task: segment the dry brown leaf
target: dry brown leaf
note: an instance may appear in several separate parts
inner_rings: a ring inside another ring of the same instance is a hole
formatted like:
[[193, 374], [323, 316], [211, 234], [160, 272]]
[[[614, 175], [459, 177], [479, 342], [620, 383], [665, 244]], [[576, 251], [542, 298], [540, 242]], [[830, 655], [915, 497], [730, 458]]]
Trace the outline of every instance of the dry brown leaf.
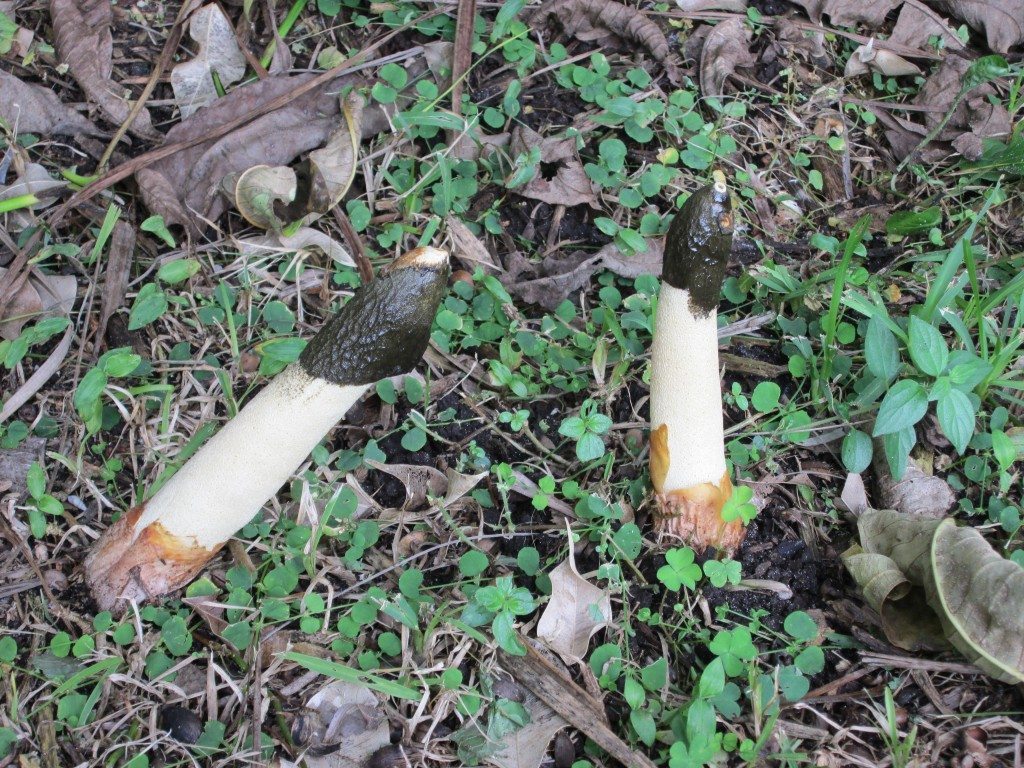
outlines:
[[[1011, 127], [1010, 117], [991, 84], [985, 83], [973, 89], [955, 110], [945, 126], [922, 153], [922, 159], [928, 162], [938, 161], [948, 155], [950, 146], [968, 159], [974, 159], [981, 149], [981, 140], [987, 138], [1001, 138], [1009, 135]], [[899, 128], [891, 127], [885, 132], [896, 155], [901, 158], [914, 149], [921, 138], [942, 120], [955, 101], [970, 62], [958, 56], [946, 56], [938, 68], [927, 80], [914, 100], [915, 104], [931, 108], [922, 113], [924, 125], [901, 119], [895, 121]]]
[[173, 91], [182, 117], [186, 117], [219, 97], [213, 74], [217, 76], [224, 88], [240, 80], [246, 72], [246, 61], [236, 39], [232, 25], [218, 5], [212, 3], [202, 7], [191, 16], [189, 23], [189, 36], [198, 44], [198, 52], [193, 60], [177, 64], [171, 71], [170, 78]]
[[568, 663], [580, 661], [586, 654], [591, 637], [610, 622], [612, 617], [610, 598], [607, 590], [598, 587], [585, 579], [578, 573], [570, 549], [570, 556], [550, 573], [551, 587], [551, 596], [537, 624], [537, 636]]
[[413, 510], [421, 509], [426, 500], [428, 494], [435, 497], [440, 497], [445, 495], [448, 485], [448, 478], [436, 468], [424, 465], [396, 464], [383, 463], [372, 460], [367, 460], [367, 464], [375, 469], [398, 479], [406, 489], [406, 499], [402, 509]]
[[17, 446], [0, 452], [0, 488], [7, 488], [0, 492], [5, 495], [9, 492], [17, 497], [27, 495], [27, 473], [33, 463], [38, 462], [43, 466], [46, 443], [46, 438], [30, 436]]
[[548, 180], [539, 173], [525, 185], [513, 190], [518, 195], [555, 205], [571, 206], [580, 204], [597, 205], [597, 197], [592, 183], [586, 173], [575, 149], [575, 139], [562, 137], [543, 137], [524, 124], [519, 124], [513, 132], [511, 146], [513, 154], [522, 154], [535, 147], [540, 148], [540, 158], [543, 163], [557, 163], [558, 167], [554, 176]]
[[19, 231], [32, 223], [32, 217], [25, 212], [46, 208], [55, 201], [56, 193], [66, 188], [68, 183], [63, 180], [53, 178], [45, 167], [37, 163], [28, 163], [19, 174], [18, 178], [9, 185], [0, 189], [0, 200], [5, 200], [29, 194], [35, 195], [40, 201], [24, 209], [15, 211], [11, 215], [16, 218], [9, 226], [12, 231]]
[[756, 58], [750, 50], [749, 44], [751, 33], [741, 18], [730, 18], [716, 25], [709, 33], [701, 53], [700, 70], [701, 93], [706, 97], [716, 97], [724, 94], [726, 79], [739, 68], [749, 67], [756, 63]]
[[636, 8], [624, 5], [614, 0], [551, 0], [540, 7], [530, 18], [530, 23], [535, 27], [543, 26], [550, 19], [556, 19], [565, 33], [584, 41], [595, 41], [604, 46], [614, 38], [646, 48], [655, 60], [661, 63], [670, 82], [675, 85], [681, 84], [681, 75], [672, 57], [672, 52], [665, 36], [658, 25]]
[[846, 509], [855, 515], [859, 515], [871, 507], [870, 506], [865, 486], [861, 475], [857, 473], [849, 473], [845, 481], [841, 494], [841, 500]]
[[854, 26], [862, 22], [870, 27], [878, 27], [883, 23], [888, 13], [900, 5], [904, 0], [823, 0], [792, 0], [795, 4], [804, 8], [811, 20], [817, 23], [821, 21], [823, 14], [828, 16], [832, 24], [839, 26]]
[[84, 134], [89, 135], [101, 135], [101, 131], [86, 118], [63, 104], [51, 90], [42, 86], [25, 82], [0, 69], [0, 119], [18, 133], [35, 133], [43, 136]]
[[989, 46], [994, 52], [1005, 53], [1013, 46], [1024, 41], [1024, 0], [932, 0], [932, 4], [941, 10], [965, 21], [975, 29], [985, 32]]
[[[112, 41], [110, 29], [113, 17], [111, 4], [106, 0], [50, 0], [50, 13], [56, 39], [56, 49], [62, 61], [67, 64], [71, 74], [89, 99], [94, 102], [109, 121], [119, 126], [127, 120], [131, 107], [124, 97], [124, 89], [112, 80]], [[148, 111], [142, 108], [128, 129], [136, 135], [153, 141], [162, 135], [152, 127]]]
[[600, 259], [593, 255], [580, 261], [579, 254], [562, 255], [555, 252], [538, 263], [532, 262], [520, 253], [513, 252], [506, 255], [506, 273], [502, 278], [503, 284], [509, 292], [529, 303], [537, 304], [551, 311], [574, 293], [588, 284], [591, 278], [600, 267]]
[[664, 238], [647, 238], [647, 251], [630, 255], [625, 255], [613, 241], [600, 249], [596, 254], [600, 259], [601, 266], [610, 270], [621, 277], [633, 279], [643, 274], [648, 274], [657, 276], [661, 274], [664, 251]]
[[[226, 210], [229, 201], [220, 193], [222, 180], [231, 174], [239, 174], [255, 165], [287, 165], [301, 154], [322, 146], [337, 126], [339, 110], [337, 94], [342, 84], [351, 81], [341, 78], [296, 99], [283, 108], [257, 118], [248, 124], [217, 139], [209, 140], [157, 162], [137, 174], [140, 190], [150, 211], [164, 216], [165, 221], [177, 223], [198, 231], [204, 227], [199, 217], [215, 220]], [[272, 77], [236, 88], [168, 131], [165, 144], [197, 139], [306, 83], [316, 75], [303, 74], [294, 76]]]
[[877, 508], [891, 509], [901, 513], [931, 518], [941, 518], [956, 502], [956, 497], [950, 486], [942, 479], [924, 471], [912, 457], [908, 459], [907, 466], [903, 476], [899, 481], [895, 480], [890, 471], [881, 445], [876, 443], [873, 464], [879, 491], [879, 503], [873, 506]]
[[493, 755], [487, 758], [487, 762], [502, 768], [538, 768], [545, 758], [550, 742], [558, 732], [567, 726], [566, 721], [531, 693], [527, 691], [523, 705], [530, 716], [530, 722], [523, 727], [504, 737], [504, 747]]
[[245, 220], [257, 227], [275, 232], [281, 232], [286, 223], [279, 214], [280, 210], [285, 208], [295, 200], [298, 183], [295, 171], [287, 166], [255, 165], [245, 170], [236, 177], [231, 173], [222, 180], [225, 188], [231, 191], [235, 206]]
[[[10, 340], [17, 338], [26, 322], [44, 317], [66, 315], [71, 311], [77, 292], [77, 281], [74, 276], [52, 275], [35, 272], [29, 276], [22, 287], [15, 295], [8, 305], [4, 315], [0, 319], [0, 337]], [[7, 273], [6, 268], [0, 267], [0, 279]]]
[[125, 299], [135, 252], [136, 236], [134, 227], [123, 221], [117, 221], [112, 233], [103, 272], [103, 287], [99, 320], [97, 326], [97, 338], [103, 339], [110, 318], [119, 309], [125, 306]]
[[472, 270], [479, 265], [490, 271], [501, 271], [500, 267], [481, 240], [456, 216], [448, 215], [445, 220], [446, 228], [453, 245], [452, 253], [457, 258], [461, 260], [467, 269]]
[[813, 61], [827, 60], [824, 32], [821, 28], [811, 29], [804, 25], [787, 18], [778, 18], [774, 26], [776, 40], [795, 51], [803, 52]]
[[[534, 498], [540, 491], [539, 487], [529, 478], [518, 470], [514, 470], [515, 483], [511, 490], [528, 498]], [[563, 501], [553, 497], [549, 497], [549, 501], [548, 508], [560, 514], [569, 519], [575, 519], [575, 513], [570, 505]]]
[[486, 472], [471, 474], [464, 474], [450, 468], [446, 471], [447, 490], [440, 505], [447, 507], [451, 505], [468, 494], [487, 476]]
[[941, 38], [944, 49], [961, 50], [964, 46], [952, 28], [940, 15], [925, 6], [907, 2], [902, 7], [895, 26], [888, 42], [926, 50], [930, 49], [930, 38], [935, 37]]
[[293, 731], [296, 743], [306, 749], [303, 764], [308, 768], [362, 768], [373, 753], [390, 743], [390, 728], [388, 719], [375, 695], [364, 686], [339, 680], [330, 683], [310, 698], [296, 722]]

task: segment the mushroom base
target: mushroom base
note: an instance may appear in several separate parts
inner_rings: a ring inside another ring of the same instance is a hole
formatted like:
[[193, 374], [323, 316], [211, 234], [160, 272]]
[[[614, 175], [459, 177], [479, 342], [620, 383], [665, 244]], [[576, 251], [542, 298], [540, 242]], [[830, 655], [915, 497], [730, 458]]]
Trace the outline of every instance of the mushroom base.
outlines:
[[722, 509], [732, 493], [732, 483], [726, 473], [718, 484], [709, 482], [685, 488], [655, 494], [655, 529], [661, 539], [675, 539], [692, 548], [699, 554], [711, 547], [731, 557], [738, 548], [747, 530], [740, 520], [725, 522], [721, 516]]
[[136, 525], [145, 508], [144, 504], [130, 510], [108, 528], [92, 548], [84, 563], [85, 580], [98, 606], [105, 610], [112, 609], [119, 600], [133, 600], [140, 602], [182, 587], [191, 581], [220, 548], [208, 549], [171, 534], [158, 521], [149, 525], [136, 535]]

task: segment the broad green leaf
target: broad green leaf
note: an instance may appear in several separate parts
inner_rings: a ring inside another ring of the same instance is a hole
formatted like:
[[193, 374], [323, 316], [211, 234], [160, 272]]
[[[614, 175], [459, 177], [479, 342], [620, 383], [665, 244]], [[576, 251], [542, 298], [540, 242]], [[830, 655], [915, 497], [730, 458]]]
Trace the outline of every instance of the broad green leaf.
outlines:
[[900, 211], [892, 214], [885, 223], [887, 235], [904, 236], [928, 230], [938, 225], [941, 221], [941, 210], [937, 205], [918, 211]]
[[937, 402], [937, 416], [943, 432], [953, 445], [958, 453], [962, 455], [975, 431], [975, 412], [974, 407], [967, 395], [957, 389], [951, 389]]
[[169, 308], [165, 293], [154, 283], [147, 283], [140, 290], [130, 311], [128, 329], [136, 330], [145, 326], [159, 318]]
[[905, 378], [889, 389], [882, 402], [874, 425], [873, 436], [880, 436], [898, 432], [917, 423], [925, 415], [928, 405], [928, 397], [926, 391], [918, 382]]
[[912, 315], [909, 322], [908, 349], [911, 358], [915, 365], [921, 372], [934, 377], [939, 376], [946, 367], [949, 357], [949, 351], [945, 341], [937, 328]]
[[851, 429], [844, 438], [841, 449], [841, 454], [844, 466], [850, 473], [861, 473], [870, 465], [873, 452], [871, 437], [864, 432], [856, 429]]
[[895, 336], [880, 317], [872, 316], [868, 323], [865, 340], [865, 358], [868, 369], [874, 376], [887, 382], [891, 381], [897, 374], [900, 362], [898, 344]]
[[189, 258], [171, 260], [162, 265], [158, 271], [157, 276], [160, 281], [170, 284], [176, 284], [182, 282], [195, 274], [200, 270], [201, 266], [197, 260]]

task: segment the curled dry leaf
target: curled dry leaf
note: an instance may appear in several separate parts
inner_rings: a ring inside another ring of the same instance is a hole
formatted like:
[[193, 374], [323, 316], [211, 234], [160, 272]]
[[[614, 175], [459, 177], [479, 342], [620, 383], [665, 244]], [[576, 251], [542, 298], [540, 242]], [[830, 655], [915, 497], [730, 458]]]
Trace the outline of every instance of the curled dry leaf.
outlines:
[[86, 118], [63, 104], [51, 90], [39, 85], [28, 83], [0, 69], [0, 119], [19, 133], [33, 133], [45, 136], [82, 134], [99, 136], [102, 132]]
[[343, 124], [334, 132], [325, 146], [310, 153], [309, 159], [311, 184], [307, 209], [319, 213], [326, 213], [342, 199], [354, 180], [361, 136], [361, 120], [365, 101], [354, 89], [343, 98], [341, 106]]
[[[297, 185], [296, 173], [288, 166], [278, 166], [256, 165], [239, 174], [233, 185], [233, 194], [236, 207], [241, 215], [250, 223], [264, 229], [280, 232], [286, 222], [282, 221], [277, 210], [278, 205], [286, 206], [295, 200]], [[225, 181], [229, 185], [232, 177], [228, 176]]]
[[575, 139], [563, 137], [543, 137], [524, 124], [519, 124], [513, 132], [511, 142], [512, 154], [521, 154], [539, 146], [541, 162], [559, 165], [555, 174], [550, 180], [539, 173], [525, 185], [513, 190], [518, 195], [555, 205], [571, 206], [581, 204], [596, 206], [597, 198], [591, 181], [586, 173], [575, 149]]
[[303, 764], [308, 768], [361, 768], [372, 754], [390, 743], [390, 728], [388, 719], [375, 695], [364, 686], [339, 680], [332, 682], [311, 697], [294, 723], [292, 736], [296, 745], [305, 749]]
[[795, 4], [804, 8], [811, 20], [817, 23], [821, 21], [823, 14], [828, 16], [832, 24], [839, 26], [854, 26], [862, 22], [871, 27], [878, 27], [884, 22], [888, 13], [900, 5], [904, 0], [860, 0], [853, 2], [846, 0], [792, 0]]
[[[25, 282], [9, 303], [4, 314], [0, 319], [0, 337], [9, 340], [17, 338], [26, 323], [43, 317], [67, 315], [72, 310], [77, 290], [77, 279], [73, 276], [51, 275], [34, 272]], [[7, 273], [6, 268], [0, 267], [0, 279]]]
[[[57, 52], [89, 100], [95, 103], [109, 121], [119, 126], [127, 120], [132, 106], [124, 99], [124, 89], [112, 80], [112, 40], [110, 28], [113, 19], [112, 6], [107, 0], [50, 0], [50, 13], [56, 39]], [[132, 133], [145, 139], [154, 140], [162, 136], [152, 126], [148, 112], [143, 107], [128, 128]]]
[[170, 75], [171, 85], [182, 116], [187, 117], [198, 109], [215, 100], [218, 96], [214, 74], [225, 88], [241, 79], [246, 69], [246, 60], [238, 45], [231, 23], [217, 4], [212, 3], [202, 7], [191, 16], [189, 23], [189, 36], [198, 44], [198, 52], [193, 60], [176, 64]]
[[703, 47], [700, 63], [700, 79], [701, 91], [704, 96], [718, 97], [724, 94], [726, 79], [739, 68], [748, 67], [756, 63], [756, 58], [750, 50], [749, 44], [751, 32], [744, 23], [743, 19], [734, 17], [717, 24], [709, 33]]
[[995, 52], [1003, 53], [1024, 40], [1024, 0], [932, 0], [932, 5], [965, 21], [972, 27], [985, 33], [989, 47]]
[[591, 636], [610, 623], [612, 617], [610, 597], [607, 591], [598, 587], [585, 579], [577, 572], [571, 550], [570, 556], [550, 573], [552, 593], [549, 601], [541, 615], [537, 627], [537, 636], [568, 663], [579, 661], [585, 656]]
[[624, 5], [614, 0], [551, 0], [542, 5], [530, 18], [531, 24], [537, 28], [553, 18], [560, 24], [565, 33], [584, 41], [596, 41], [605, 46], [612, 38], [617, 38], [628, 44], [638, 45], [648, 50], [652, 57], [662, 65], [670, 82], [675, 85], [681, 84], [681, 75], [672, 57], [672, 52], [665, 36], [658, 25], [636, 8]]
[[[925, 519], [888, 510], [870, 510], [860, 517], [858, 527], [863, 551], [890, 559], [893, 565], [881, 562], [861, 568], [865, 561], [857, 561], [851, 572], [861, 577], [873, 600], [889, 600], [891, 606], [899, 603], [905, 590], [900, 576], [891, 572], [895, 567], [910, 584], [923, 588], [925, 602], [938, 618], [945, 638], [970, 661], [995, 678], [1008, 683], [1024, 683], [1024, 612], [1019, 608], [1024, 602], [1024, 568], [999, 554], [974, 527], [957, 527], [952, 518], [940, 520]], [[860, 552], [848, 551], [846, 560], [861, 557]]]
[[0, 189], [0, 201], [31, 194], [39, 201], [8, 213], [6, 224], [10, 231], [18, 233], [35, 222], [34, 212], [45, 208], [55, 202], [57, 193], [67, 187], [67, 182], [52, 178], [46, 168], [37, 163], [28, 163], [19, 174], [18, 178], [9, 185]]

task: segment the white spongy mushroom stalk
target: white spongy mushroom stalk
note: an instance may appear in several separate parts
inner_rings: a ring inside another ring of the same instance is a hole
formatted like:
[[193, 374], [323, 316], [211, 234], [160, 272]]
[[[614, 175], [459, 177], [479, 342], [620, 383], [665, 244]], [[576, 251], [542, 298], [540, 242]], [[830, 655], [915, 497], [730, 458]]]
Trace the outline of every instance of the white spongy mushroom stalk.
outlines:
[[668, 492], [709, 482], [718, 484], [725, 473], [724, 434], [718, 351], [717, 312], [696, 316], [691, 312], [689, 292], [664, 283], [660, 291], [653, 339], [650, 414], [652, 432], [666, 424], [669, 466], [662, 490]]
[[217, 548], [252, 519], [262, 507], [289, 479], [323, 437], [344, 415], [366, 390], [368, 385], [339, 385], [311, 376], [294, 362], [278, 375], [233, 418], [226, 423], [147, 503], [135, 527], [135, 537], [150, 524], [158, 522], [170, 533], [208, 549]]

